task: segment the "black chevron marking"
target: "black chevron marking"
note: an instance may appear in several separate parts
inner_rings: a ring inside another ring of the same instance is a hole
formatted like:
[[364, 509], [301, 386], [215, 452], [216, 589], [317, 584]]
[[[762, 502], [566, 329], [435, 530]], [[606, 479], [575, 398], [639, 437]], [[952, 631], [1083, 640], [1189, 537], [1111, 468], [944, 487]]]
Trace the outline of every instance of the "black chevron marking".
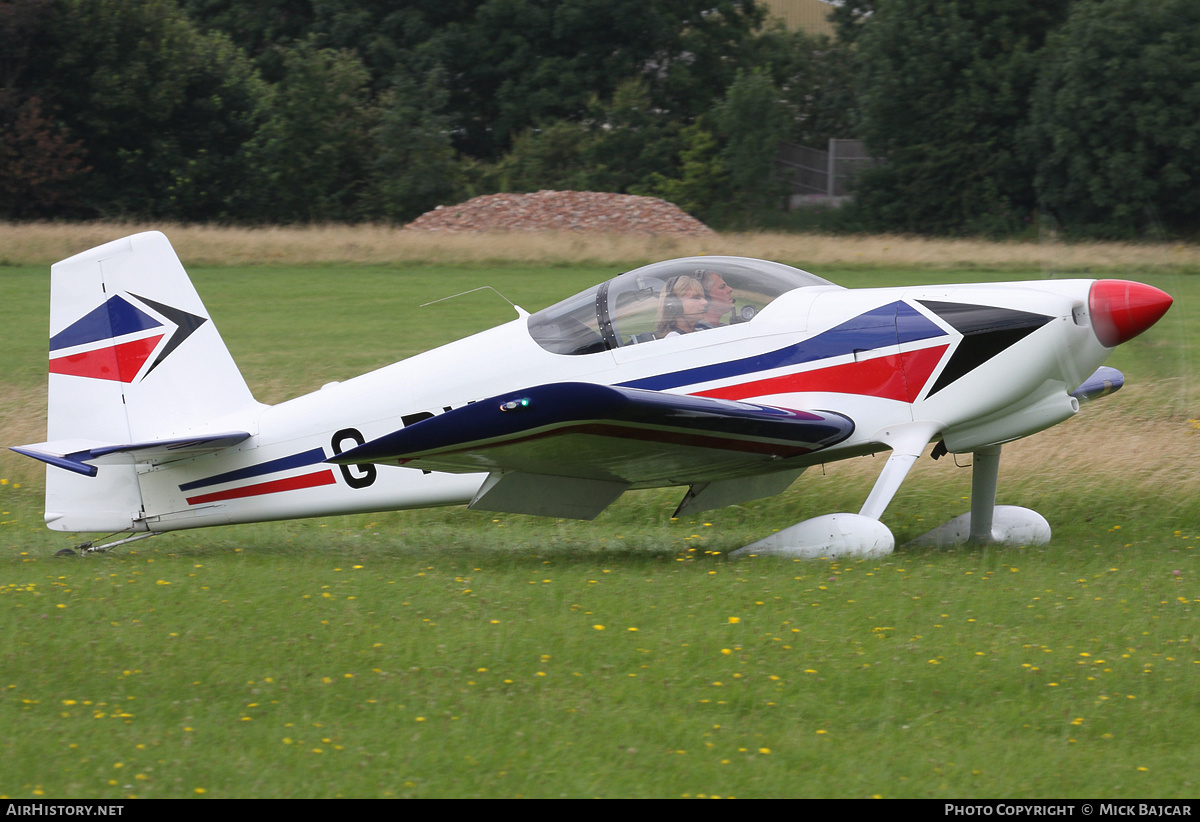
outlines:
[[181, 344], [194, 332], [208, 320], [177, 308], [160, 303], [130, 292], [135, 298], [154, 309], [175, 324], [176, 328], [166, 345], [146, 372], [146, 376], [160, 364]]
[[932, 311], [961, 333], [963, 337], [927, 396], [931, 396], [989, 360], [1049, 322], [1052, 316], [997, 307], [921, 300], [921, 304]]

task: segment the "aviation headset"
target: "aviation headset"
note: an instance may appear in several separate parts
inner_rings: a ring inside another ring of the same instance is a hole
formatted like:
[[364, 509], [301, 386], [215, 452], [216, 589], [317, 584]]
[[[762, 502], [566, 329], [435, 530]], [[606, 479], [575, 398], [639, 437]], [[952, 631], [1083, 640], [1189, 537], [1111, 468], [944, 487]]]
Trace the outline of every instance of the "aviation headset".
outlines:
[[706, 269], [698, 269], [694, 272], [673, 276], [668, 280], [664, 288], [665, 295], [663, 305], [663, 316], [678, 317], [683, 316], [683, 306], [682, 299], [674, 293], [674, 289], [681, 280], [691, 279], [697, 281], [701, 286], [702, 291], [707, 299], [707, 293], [703, 288], [703, 276]]

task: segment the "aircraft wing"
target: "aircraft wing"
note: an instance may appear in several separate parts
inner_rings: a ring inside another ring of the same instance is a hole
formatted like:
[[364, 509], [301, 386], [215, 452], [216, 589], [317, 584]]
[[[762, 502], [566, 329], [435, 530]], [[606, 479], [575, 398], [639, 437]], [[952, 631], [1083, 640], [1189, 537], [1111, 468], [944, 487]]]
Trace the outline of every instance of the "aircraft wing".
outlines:
[[794, 468], [794, 462], [771, 469], [773, 463], [821, 450], [849, 438], [855, 424], [845, 416], [831, 411], [804, 411], [649, 390], [584, 383], [559, 383], [538, 386], [481, 400], [419, 422], [344, 452], [328, 461], [343, 464], [382, 463], [453, 473], [488, 472], [495, 476], [516, 474], [540, 476], [557, 489], [568, 479], [603, 483], [624, 488], [695, 484]]

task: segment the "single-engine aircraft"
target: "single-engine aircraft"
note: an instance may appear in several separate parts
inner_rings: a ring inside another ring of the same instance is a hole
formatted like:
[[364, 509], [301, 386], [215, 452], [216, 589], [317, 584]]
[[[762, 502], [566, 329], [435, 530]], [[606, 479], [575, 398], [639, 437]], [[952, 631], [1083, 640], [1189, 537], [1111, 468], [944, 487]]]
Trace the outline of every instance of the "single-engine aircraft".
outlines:
[[847, 289], [796, 268], [757, 259], [705, 256], [672, 260], [634, 269], [533, 314], [516, 307], [516, 320], [272, 407], [255, 401], [166, 236], [151, 231], [110, 242], [52, 266], [47, 441], [12, 449], [47, 463], [45, 521], [55, 531], [111, 533], [112, 543], [81, 545], [85, 552], [164, 532], [224, 524], [459, 504], [482, 510], [592, 519], [628, 489], [686, 486], [676, 516], [780, 494], [809, 466], [890, 449], [881, 473], [858, 513], [835, 513], [809, 519], [732, 553], [802, 557], [879, 556], [894, 550], [894, 537], [880, 519], [917, 457], [933, 442], [933, 455], [973, 453], [971, 512], [926, 535], [929, 541], [1043, 543], [1051, 536], [1045, 519], [1030, 509], [995, 505], [1000, 446], [1066, 420], [1085, 402], [1121, 387], [1121, 373], [1100, 365], [1114, 347], [1149, 329], [1168, 309], [1173, 298], [1147, 284], [1105, 279]]

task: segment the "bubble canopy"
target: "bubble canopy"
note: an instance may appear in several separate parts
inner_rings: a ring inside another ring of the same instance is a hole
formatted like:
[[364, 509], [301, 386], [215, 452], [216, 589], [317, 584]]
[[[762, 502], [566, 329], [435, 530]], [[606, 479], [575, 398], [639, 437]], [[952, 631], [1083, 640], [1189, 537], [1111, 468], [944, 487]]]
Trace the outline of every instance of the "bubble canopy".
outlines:
[[681, 279], [694, 279], [704, 288], [707, 304], [714, 309], [708, 320], [697, 324], [696, 331], [751, 321], [760, 310], [780, 295], [798, 288], [834, 285], [823, 278], [780, 263], [740, 257], [697, 256], [660, 262], [626, 272], [529, 316], [528, 331], [541, 348], [560, 355], [588, 355], [630, 345], [653, 342], [664, 337], [664, 316], [672, 311], [672, 295]]

